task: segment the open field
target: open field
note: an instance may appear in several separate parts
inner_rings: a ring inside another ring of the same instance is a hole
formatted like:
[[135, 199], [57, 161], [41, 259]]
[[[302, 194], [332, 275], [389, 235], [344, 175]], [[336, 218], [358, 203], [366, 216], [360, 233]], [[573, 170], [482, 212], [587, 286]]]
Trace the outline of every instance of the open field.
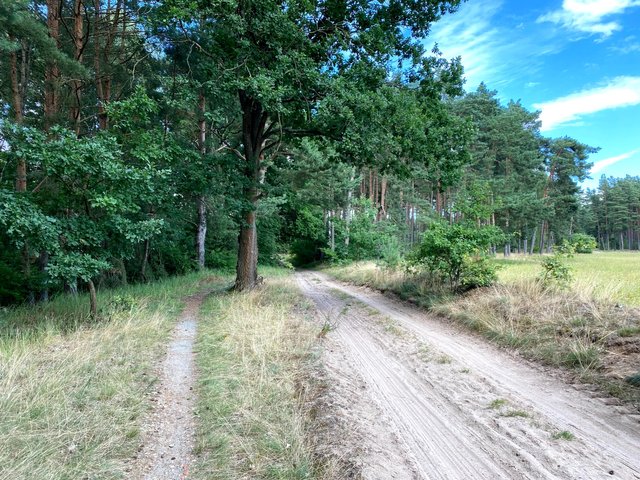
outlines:
[[[572, 268], [574, 279], [572, 285], [573, 289], [591, 293], [595, 298], [605, 301], [610, 301], [632, 306], [640, 306], [640, 252], [603, 252], [597, 251], [591, 254], [578, 254], [566, 261]], [[502, 267], [498, 273], [501, 283], [509, 284], [524, 279], [531, 279], [536, 277], [540, 270], [540, 256], [511, 255], [508, 259], [500, 256], [494, 261]]]

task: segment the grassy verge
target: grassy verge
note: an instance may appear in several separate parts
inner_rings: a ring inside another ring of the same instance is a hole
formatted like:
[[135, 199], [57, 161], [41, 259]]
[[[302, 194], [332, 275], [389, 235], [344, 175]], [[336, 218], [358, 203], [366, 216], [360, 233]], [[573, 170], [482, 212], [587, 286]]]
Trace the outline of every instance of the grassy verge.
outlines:
[[198, 404], [199, 430], [196, 447], [201, 461], [194, 472], [195, 478], [238, 479], [292, 479], [319, 478], [313, 466], [312, 454], [306, 440], [306, 423], [308, 416], [304, 409], [297, 386], [306, 373], [313, 343], [319, 332], [303, 316], [296, 304], [302, 301], [291, 275], [282, 270], [267, 270], [265, 285], [249, 293], [235, 293], [221, 292], [208, 298], [203, 305], [200, 316], [197, 363], [199, 370]]
[[43, 306], [18, 308], [0, 313], [0, 477], [15, 480], [100, 478], [106, 479], [126, 478], [125, 461], [137, 450], [140, 418], [148, 409], [146, 393], [154, 384], [153, 363], [163, 353], [167, 337], [182, 306], [180, 298], [203, 288], [202, 282], [212, 280], [193, 275], [154, 284], [129, 287], [100, 293], [99, 298], [102, 308], [99, 319], [91, 321], [87, 318], [88, 300], [83, 295], [77, 298], [62, 296]]
[[461, 296], [448, 295], [441, 290], [432, 290], [427, 278], [394, 271], [382, 270], [371, 262], [342, 267], [330, 268], [329, 273], [344, 281], [393, 292], [439, 314], [463, 324], [500, 345], [517, 350], [527, 357], [552, 366], [569, 368], [581, 380], [598, 384], [609, 393], [640, 407], [640, 390], [632, 381], [639, 376], [637, 358], [640, 347], [640, 312], [632, 308], [621, 307], [595, 283], [579, 282], [577, 287], [567, 290], [546, 289], [532, 277], [519, 278], [493, 287], [476, 290]]

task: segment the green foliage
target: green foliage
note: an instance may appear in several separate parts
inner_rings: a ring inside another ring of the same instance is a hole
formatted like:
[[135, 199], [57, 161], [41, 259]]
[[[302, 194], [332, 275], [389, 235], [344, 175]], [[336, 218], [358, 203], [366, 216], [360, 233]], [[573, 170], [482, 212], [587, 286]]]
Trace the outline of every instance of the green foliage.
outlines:
[[597, 242], [595, 238], [590, 235], [581, 233], [576, 233], [571, 237], [570, 241], [574, 248], [576, 253], [580, 253], [584, 254], [591, 253], [597, 246]]
[[466, 256], [463, 261], [461, 277], [459, 290], [465, 291], [481, 287], [486, 287], [492, 285], [498, 280], [497, 271], [497, 265], [485, 256]]
[[452, 289], [456, 290], [472, 288], [491, 284], [496, 278], [494, 266], [490, 263], [482, 260], [491, 245], [501, 241], [504, 237], [499, 229], [489, 226], [481, 227], [471, 224], [450, 224], [443, 222], [433, 222], [423, 236], [420, 244], [410, 257], [410, 264], [426, 267], [430, 272], [442, 278], [447, 279]]
[[540, 278], [542, 282], [546, 287], [555, 286], [562, 288], [567, 288], [572, 280], [571, 268], [569, 266], [566, 262], [567, 255], [565, 255], [557, 251], [553, 256], [547, 256], [542, 259], [541, 264], [542, 270], [540, 274]]

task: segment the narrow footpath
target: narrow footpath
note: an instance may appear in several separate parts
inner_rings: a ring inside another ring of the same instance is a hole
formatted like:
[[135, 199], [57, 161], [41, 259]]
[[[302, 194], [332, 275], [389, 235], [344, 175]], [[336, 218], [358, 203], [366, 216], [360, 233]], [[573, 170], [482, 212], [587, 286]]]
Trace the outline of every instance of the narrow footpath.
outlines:
[[137, 480], [187, 480], [194, 461], [193, 453], [195, 433], [194, 406], [195, 406], [194, 343], [196, 337], [197, 315], [206, 293], [201, 293], [186, 298], [186, 305], [173, 332], [163, 364], [159, 367], [157, 388], [152, 392], [153, 411], [143, 425], [142, 441], [141, 446], [130, 467], [129, 478]]

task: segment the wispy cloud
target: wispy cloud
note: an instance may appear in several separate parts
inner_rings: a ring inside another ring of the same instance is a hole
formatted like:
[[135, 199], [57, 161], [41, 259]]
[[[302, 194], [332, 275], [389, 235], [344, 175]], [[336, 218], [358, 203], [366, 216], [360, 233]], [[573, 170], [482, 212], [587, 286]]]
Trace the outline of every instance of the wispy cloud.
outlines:
[[562, 9], [553, 11], [541, 16], [536, 20], [539, 22], [550, 22], [558, 24], [572, 30], [592, 34], [599, 34], [603, 38], [609, 37], [616, 31], [621, 30], [621, 25], [618, 21], [610, 19], [612, 16], [622, 14], [628, 9], [640, 6], [640, 0], [563, 0]]
[[626, 54], [637, 52], [640, 52], [640, 43], [635, 35], [630, 35], [625, 38], [620, 44], [610, 47], [610, 50], [617, 53]]
[[630, 158], [640, 153], [640, 148], [629, 152], [624, 153], [620, 155], [609, 158], [595, 162], [591, 170], [591, 174], [595, 174], [606, 168], [619, 162]]
[[584, 116], [605, 110], [640, 104], [640, 77], [623, 76], [612, 79], [607, 85], [599, 87], [588, 89], [546, 102], [534, 104], [534, 108], [541, 110], [542, 131], [548, 131], [562, 125], [566, 125], [577, 120], [581, 120]]
[[437, 43], [440, 49], [446, 57], [461, 57], [467, 80], [467, 87], [473, 89], [483, 81], [493, 88], [530, 76], [540, 66], [534, 57], [555, 51], [558, 47], [546, 43], [538, 36], [537, 38], [522, 31], [528, 25], [517, 19], [513, 19], [513, 25], [509, 25], [501, 16], [504, 0], [476, 0], [462, 5], [457, 13], [444, 17], [434, 25], [429, 39]]

